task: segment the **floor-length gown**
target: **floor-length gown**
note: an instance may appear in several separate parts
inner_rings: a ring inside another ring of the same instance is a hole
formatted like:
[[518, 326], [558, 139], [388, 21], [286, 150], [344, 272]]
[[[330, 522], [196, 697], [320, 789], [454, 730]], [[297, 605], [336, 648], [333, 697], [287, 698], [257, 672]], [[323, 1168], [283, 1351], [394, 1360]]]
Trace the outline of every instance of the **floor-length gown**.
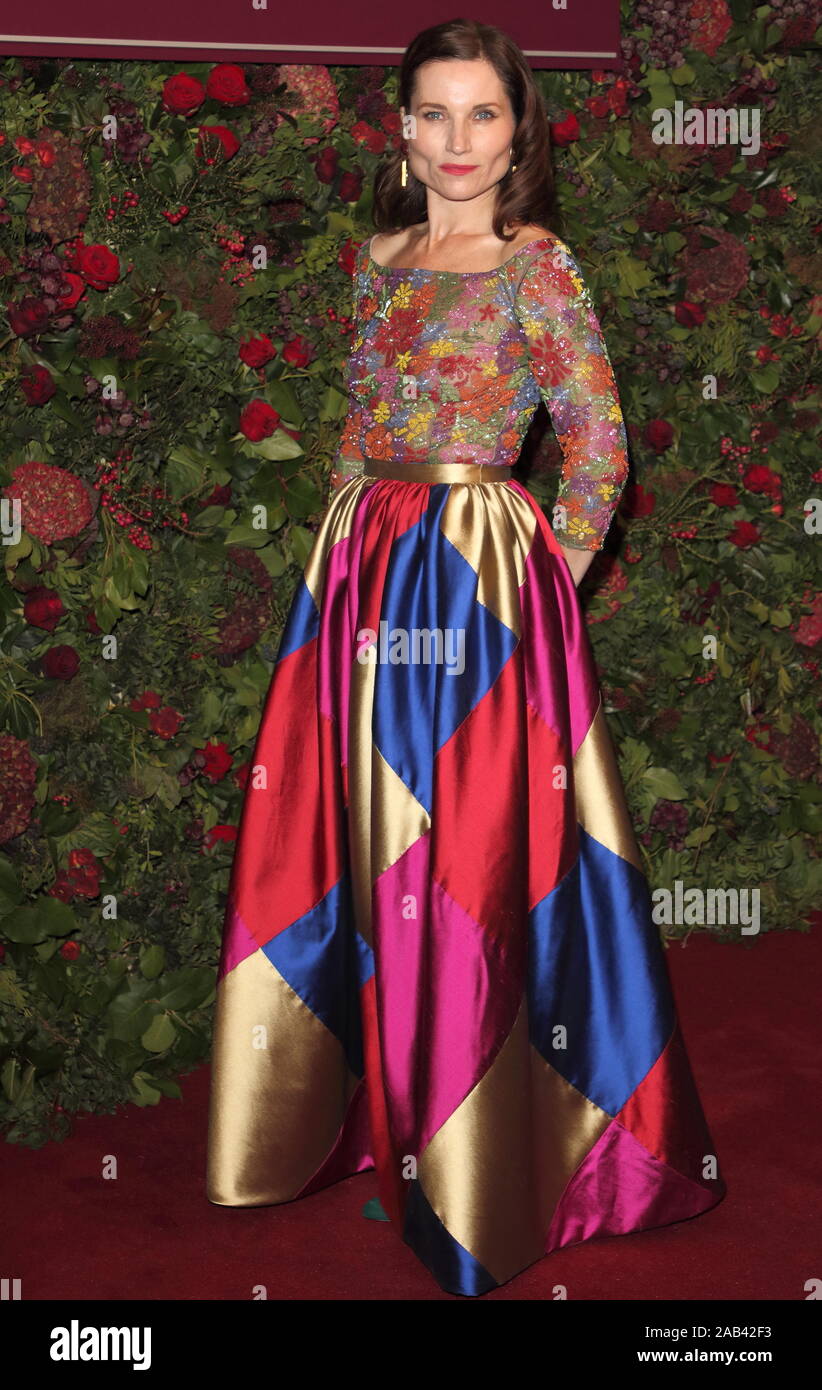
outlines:
[[[367, 241], [357, 247], [354, 280], [355, 338], [348, 366], [349, 410], [338, 451], [343, 478], [321, 523], [284, 630], [252, 760], [229, 887], [216, 1003], [208, 1143], [207, 1197], [217, 1205], [256, 1206], [286, 1202], [373, 1167], [390, 1223], [447, 1292], [474, 1296], [495, 1288], [552, 1250], [593, 1237], [629, 1233], [690, 1218], [716, 1205], [725, 1189], [681, 1034], [664, 956], [605, 716], [583, 613], [559, 543], [600, 550], [627, 472], [625, 431], [607, 350], [579, 264], [553, 234], [525, 244], [494, 271], [467, 273], [379, 266]], [[540, 397], [547, 405], [565, 458], [552, 527], [529, 491], [508, 476]]]

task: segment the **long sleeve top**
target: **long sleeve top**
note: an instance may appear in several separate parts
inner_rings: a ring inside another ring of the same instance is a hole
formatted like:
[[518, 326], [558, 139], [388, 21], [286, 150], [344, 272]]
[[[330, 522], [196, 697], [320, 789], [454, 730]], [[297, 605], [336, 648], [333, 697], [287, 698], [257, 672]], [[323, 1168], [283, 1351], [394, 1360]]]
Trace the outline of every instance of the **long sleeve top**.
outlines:
[[366, 458], [402, 463], [475, 463], [513, 466], [540, 398], [545, 402], [564, 457], [552, 523], [562, 545], [589, 550], [601, 549], [628, 472], [626, 431], [605, 340], [578, 263], [565, 243], [553, 235], [527, 243], [493, 271], [459, 272], [382, 266], [373, 259], [370, 239], [357, 247], [353, 291], [355, 334], [347, 370], [349, 405], [335, 460], [335, 475], [341, 482], [361, 471]]

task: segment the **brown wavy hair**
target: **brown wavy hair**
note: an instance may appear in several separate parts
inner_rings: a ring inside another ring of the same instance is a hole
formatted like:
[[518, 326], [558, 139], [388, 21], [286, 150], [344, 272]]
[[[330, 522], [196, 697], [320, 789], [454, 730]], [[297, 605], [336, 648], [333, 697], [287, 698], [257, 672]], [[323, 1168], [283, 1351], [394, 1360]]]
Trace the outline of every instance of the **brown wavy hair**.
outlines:
[[[399, 70], [399, 102], [407, 114], [411, 111], [417, 68], [431, 60], [467, 60], [486, 59], [496, 71], [508, 95], [516, 122], [512, 143], [512, 161], [517, 170], [507, 172], [499, 182], [493, 217], [493, 230], [498, 239], [510, 241], [515, 235], [504, 235], [505, 224], [515, 227], [532, 223], [559, 232], [551, 157], [550, 128], [542, 99], [525, 56], [513, 40], [499, 28], [460, 18], [434, 25], [420, 32], [406, 48]], [[372, 220], [378, 232], [394, 232], [425, 220], [427, 213], [426, 187], [408, 170], [407, 186], [401, 187], [402, 149], [394, 150], [375, 175]]]

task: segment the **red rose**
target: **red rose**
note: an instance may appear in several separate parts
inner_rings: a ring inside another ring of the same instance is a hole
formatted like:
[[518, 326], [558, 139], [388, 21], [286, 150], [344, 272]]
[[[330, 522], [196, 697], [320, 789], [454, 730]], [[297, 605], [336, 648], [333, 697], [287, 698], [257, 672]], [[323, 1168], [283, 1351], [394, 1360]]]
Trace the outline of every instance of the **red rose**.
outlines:
[[716, 506], [732, 508], [739, 504], [739, 497], [734, 487], [727, 484], [712, 484], [710, 491], [711, 499]]
[[26, 156], [34, 152], [35, 146], [34, 142], [28, 137], [22, 136], [17, 136], [13, 142], [15, 147], [21, 155]]
[[655, 509], [656, 494], [647, 492], [641, 484], [630, 484], [626, 489], [626, 496], [623, 505], [623, 509], [626, 516], [632, 518], [638, 518], [652, 514]]
[[75, 263], [78, 272], [85, 282], [93, 288], [102, 291], [108, 288], [118, 280], [120, 273], [120, 265], [117, 256], [106, 246], [102, 244], [87, 245], [78, 248]]
[[312, 359], [313, 353], [311, 344], [305, 339], [301, 337], [297, 337], [283, 347], [282, 354], [283, 358], [289, 365], [300, 368], [306, 367]]
[[231, 768], [233, 760], [225, 742], [217, 743], [210, 742], [201, 750], [205, 760], [202, 770], [204, 776], [208, 777], [213, 783], [222, 779]]
[[277, 354], [274, 345], [267, 336], [261, 334], [242, 341], [238, 350], [239, 357], [246, 365], [252, 368], [260, 368], [272, 359]]
[[50, 888], [45, 889], [50, 898], [58, 898], [62, 902], [74, 902], [74, 888], [72, 888], [71, 881], [64, 869], [58, 869], [56, 878]]
[[59, 645], [48, 650], [42, 660], [42, 668], [44, 676], [51, 679], [69, 680], [73, 678], [79, 667], [79, 657], [76, 649], [69, 645]]
[[183, 722], [183, 717], [172, 707], [166, 706], [156, 711], [152, 710], [149, 714], [149, 722], [153, 731], [163, 738], [169, 739], [175, 736]]
[[52, 167], [56, 158], [56, 154], [54, 146], [51, 142], [43, 140], [37, 143], [36, 148], [36, 152], [37, 158], [40, 164], [45, 167]]
[[338, 255], [337, 260], [337, 264], [344, 273], [349, 276], [353, 276], [356, 260], [356, 250], [355, 245], [350, 239], [345, 242]]
[[609, 114], [610, 106], [608, 99], [604, 97], [592, 97], [585, 100], [585, 106], [595, 118], [600, 119], [605, 117]]
[[63, 944], [60, 949], [61, 956], [68, 961], [74, 961], [79, 957], [81, 950], [79, 943], [72, 941], [68, 941]]
[[677, 322], [681, 325], [687, 327], [693, 327], [701, 325], [706, 316], [706, 311], [702, 306], [689, 301], [683, 300], [676, 305], [674, 315]]
[[761, 533], [755, 525], [746, 521], [737, 520], [732, 531], [726, 538], [740, 549], [748, 548], [761, 539]]
[[273, 408], [264, 401], [256, 399], [249, 402], [244, 408], [241, 414], [239, 424], [240, 431], [252, 442], [258, 442], [274, 433], [280, 424], [280, 416]]
[[561, 147], [566, 146], [575, 141], [579, 138], [580, 131], [578, 119], [574, 113], [569, 113], [562, 122], [552, 122], [550, 128], [552, 140], [554, 144]]
[[204, 848], [210, 848], [219, 841], [232, 842], [237, 839], [237, 827], [229, 825], [217, 824], [204, 834], [203, 839], [203, 844]]
[[360, 120], [353, 125], [350, 132], [353, 139], [359, 144], [363, 145], [370, 153], [378, 155], [383, 153], [387, 144], [386, 135], [381, 131], [377, 131], [365, 121]]
[[751, 465], [743, 475], [743, 484], [750, 492], [767, 494], [772, 497], [781, 497], [782, 486], [781, 477], [765, 465]]
[[33, 183], [33, 172], [28, 166], [13, 166], [11, 172], [13, 177], [17, 178], [20, 182]]
[[150, 691], [146, 691], [141, 695], [130, 700], [130, 708], [134, 711], [138, 712], [147, 708], [160, 708], [162, 701], [160, 696], [156, 692]]
[[239, 139], [228, 128], [217, 125], [200, 126], [195, 149], [198, 157], [202, 157], [213, 162], [220, 148], [226, 160], [231, 159], [240, 147]]
[[231, 64], [218, 64], [209, 73], [206, 84], [206, 95], [223, 104], [235, 106], [248, 104], [251, 94], [247, 85], [243, 67]]
[[49, 311], [44, 301], [30, 295], [25, 297], [17, 304], [11, 303], [7, 304], [7, 310], [9, 322], [12, 332], [19, 337], [26, 337], [35, 335], [42, 331], [48, 323], [49, 317]]
[[816, 646], [822, 639], [822, 593], [811, 594], [811, 590], [806, 590], [802, 597], [801, 601], [804, 606], [810, 606], [812, 611], [808, 614], [803, 614], [793, 634], [795, 643], [812, 648]]
[[30, 405], [39, 406], [44, 405], [55, 393], [56, 387], [50, 372], [44, 367], [40, 365], [29, 365], [23, 368], [19, 384], [24, 395]]
[[607, 100], [617, 116], [622, 116], [626, 115], [628, 111], [627, 98], [627, 84], [624, 78], [618, 78], [608, 92]]
[[59, 620], [65, 612], [60, 596], [56, 591], [45, 586], [37, 586], [28, 591], [24, 604], [23, 612], [25, 621], [32, 626], [53, 632]]
[[72, 309], [87, 292], [86, 285], [80, 276], [73, 272], [67, 270], [63, 275], [63, 288], [59, 291], [57, 296], [60, 302], [59, 307], [63, 309]]
[[101, 872], [101, 866], [93, 852], [86, 848], [73, 849], [69, 854], [67, 875], [75, 891], [83, 896], [92, 898], [97, 896], [99, 891]]
[[656, 418], [647, 423], [644, 434], [645, 442], [659, 455], [669, 448], [673, 440], [673, 427], [666, 420]]
[[354, 203], [358, 202], [362, 192], [363, 182], [363, 173], [347, 171], [342, 174], [339, 190], [339, 195], [341, 202]]
[[175, 114], [189, 115], [201, 105], [206, 95], [206, 89], [198, 79], [188, 74], [181, 72], [167, 79], [163, 86], [162, 100], [166, 110]]
[[315, 160], [315, 174], [318, 180], [326, 184], [333, 182], [338, 167], [338, 154], [334, 146], [328, 146], [321, 151]]

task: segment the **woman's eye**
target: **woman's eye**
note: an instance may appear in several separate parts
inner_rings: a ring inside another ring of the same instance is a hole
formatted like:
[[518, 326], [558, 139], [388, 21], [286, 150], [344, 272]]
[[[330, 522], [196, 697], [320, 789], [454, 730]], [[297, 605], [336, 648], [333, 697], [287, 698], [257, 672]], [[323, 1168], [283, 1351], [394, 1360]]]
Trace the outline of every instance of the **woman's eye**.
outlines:
[[[423, 112], [423, 119], [427, 120], [432, 117], [439, 117], [442, 113], [435, 111]], [[481, 116], [487, 116], [493, 119], [494, 117], [494, 113], [488, 110], [477, 113]]]

